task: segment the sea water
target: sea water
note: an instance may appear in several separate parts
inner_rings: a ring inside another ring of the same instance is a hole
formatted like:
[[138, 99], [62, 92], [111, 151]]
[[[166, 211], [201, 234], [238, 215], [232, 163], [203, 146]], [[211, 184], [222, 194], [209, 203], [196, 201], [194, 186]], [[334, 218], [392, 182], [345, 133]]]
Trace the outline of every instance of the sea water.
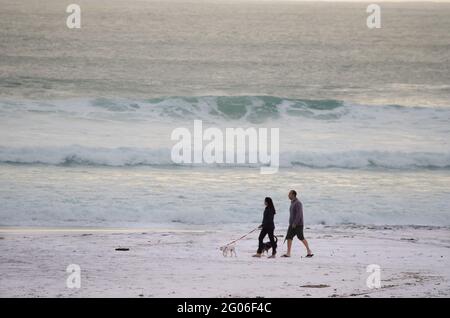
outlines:
[[[382, 29], [367, 29], [365, 3], [308, 3], [252, 1], [78, 1], [82, 11], [82, 29], [70, 30], [65, 25], [65, 6], [58, 1], [0, 1], [0, 226], [121, 226], [186, 225], [257, 224], [261, 221], [264, 196], [271, 196], [278, 211], [277, 222], [286, 223], [288, 219], [288, 191], [295, 188], [304, 204], [306, 224], [387, 224], [450, 225], [450, 36], [450, 5], [432, 3], [382, 4]], [[260, 175], [260, 166], [241, 164], [175, 164], [171, 159], [171, 132], [178, 127], [193, 128], [194, 120], [202, 120], [204, 127], [280, 128], [280, 170], [274, 175]]]

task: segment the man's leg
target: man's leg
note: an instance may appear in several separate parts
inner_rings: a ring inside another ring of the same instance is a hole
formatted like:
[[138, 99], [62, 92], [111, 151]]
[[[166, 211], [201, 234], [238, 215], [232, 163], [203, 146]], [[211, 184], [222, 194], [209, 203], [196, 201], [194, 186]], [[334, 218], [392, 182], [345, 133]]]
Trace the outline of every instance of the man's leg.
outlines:
[[308, 243], [306, 239], [301, 240], [302, 244], [303, 243], [307, 250], [307, 254], [309, 255], [313, 253], [312, 252], [309, 247]]
[[289, 256], [291, 255], [292, 239], [288, 239], [287, 242], [287, 251], [286, 255]]
[[303, 232], [303, 226], [297, 228], [297, 236], [299, 240], [303, 243], [307, 250], [307, 255], [311, 255], [312, 253], [309, 247], [309, 245], [307, 241], [304, 237]]

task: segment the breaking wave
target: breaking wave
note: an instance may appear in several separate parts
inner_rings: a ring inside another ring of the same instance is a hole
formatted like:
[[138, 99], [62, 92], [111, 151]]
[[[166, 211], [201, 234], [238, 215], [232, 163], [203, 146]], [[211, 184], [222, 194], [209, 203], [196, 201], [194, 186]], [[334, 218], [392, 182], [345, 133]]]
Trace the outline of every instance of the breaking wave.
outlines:
[[[152, 166], [179, 166], [171, 160], [169, 148], [152, 149], [124, 147], [115, 148], [89, 147], [75, 145], [62, 147], [24, 147], [20, 148], [10, 147], [0, 147], [0, 162], [14, 164], [76, 165], [107, 166], [112, 166], [116, 167], [145, 165]], [[393, 169], [450, 169], [450, 153], [416, 152], [361, 151], [331, 152], [281, 152], [280, 157], [280, 167], [301, 166], [320, 169], [327, 168], [358, 169], [376, 168]], [[261, 166], [257, 164], [211, 164], [215, 167]], [[196, 164], [207, 167], [212, 165], [206, 164]]]
[[211, 121], [236, 120], [241, 120], [253, 123], [260, 123], [270, 119], [275, 120], [281, 117], [290, 116], [302, 116], [320, 119], [338, 118], [348, 111], [342, 108], [344, 102], [337, 100], [315, 100], [283, 98], [274, 96], [216, 96], [182, 97], [168, 97], [136, 100], [104, 98], [54, 101], [0, 101], [0, 110], [4, 115], [8, 113], [25, 112], [66, 115], [77, 117], [122, 120], [165, 119], [202, 119]]

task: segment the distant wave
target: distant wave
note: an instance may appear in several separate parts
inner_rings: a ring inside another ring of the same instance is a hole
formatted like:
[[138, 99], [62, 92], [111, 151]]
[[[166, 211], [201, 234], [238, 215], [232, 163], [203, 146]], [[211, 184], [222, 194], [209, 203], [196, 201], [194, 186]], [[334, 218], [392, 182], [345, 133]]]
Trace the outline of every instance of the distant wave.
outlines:
[[[306, 117], [320, 120], [337, 119], [348, 114], [352, 110], [351, 106], [339, 100], [316, 100], [285, 98], [273, 96], [216, 96], [182, 97], [173, 97], [157, 98], [137, 100], [102, 98], [89, 99], [44, 101], [16, 101], [6, 100], [0, 101], [0, 112], [2, 116], [13, 115], [22, 112], [65, 115], [78, 118], [123, 120], [168, 119], [200, 119], [213, 121], [234, 120], [240, 120], [252, 123], [259, 123], [269, 120], [290, 117]], [[392, 109], [398, 109], [403, 107], [396, 105], [383, 105]], [[413, 109], [408, 106], [403, 109]]]
[[146, 149], [123, 147], [116, 148], [88, 147], [73, 145], [74, 146], [54, 147], [48, 147], [44, 148], [36, 147], [11, 148], [0, 146], [0, 162], [5, 163], [32, 164], [65, 165], [75, 164], [80, 165], [119, 166], [154, 165], [168, 165], [172, 164], [170, 157], [170, 149]]
[[292, 165], [304, 166], [314, 168], [339, 168], [350, 169], [373, 168], [398, 169], [450, 169], [450, 153], [417, 152], [363, 151], [348, 151], [346, 152], [324, 153], [316, 152], [303, 152], [286, 153], [284, 160], [286, 160]]
[[198, 96], [192, 97], [174, 96], [137, 100], [113, 98], [78, 99], [43, 101], [26, 101], [0, 100], [0, 114], [5, 120], [9, 117], [16, 119], [24, 115], [51, 115], [67, 119], [104, 121], [113, 122], [143, 122], [162, 123], [200, 119], [210, 123], [221, 124], [228, 122], [237, 122], [241, 125], [260, 124], [267, 122], [281, 122], [281, 125], [286, 125], [287, 121], [294, 124], [307, 120], [326, 122], [367, 122], [372, 125], [375, 121], [382, 127], [388, 117], [390, 121], [409, 122], [415, 121], [436, 123], [436, 129], [450, 125], [450, 107], [413, 107], [398, 105], [370, 105], [349, 103], [341, 100], [329, 99], [301, 99], [259, 95], [249, 96]]
[[[170, 157], [170, 148], [153, 149], [124, 147], [115, 148], [89, 147], [74, 145], [62, 147], [25, 147], [21, 148], [7, 147], [0, 147], [0, 163], [25, 164], [74, 165], [114, 166], [114, 167], [146, 165], [151, 166], [170, 166], [181, 165], [173, 163]], [[356, 169], [378, 168], [387, 169], [450, 169], [450, 153], [418, 152], [359, 151], [333, 152], [300, 152], [284, 152], [280, 154], [280, 167], [301, 166], [320, 169], [329, 168]], [[259, 165], [239, 164], [220, 164], [215, 166], [228, 167], [245, 166], [250, 167]], [[211, 165], [201, 164], [206, 167]]]
[[334, 118], [342, 115], [343, 102], [338, 100], [320, 100], [292, 99], [273, 96], [207, 96], [191, 97], [174, 96], [170, 97], [135, 100], [104, 98], [52, 101], [0, 101], [0, 111], [4, 113], [26, 112], [64, 115], [88, 118], [107, 118], [117, 120], [124, 120], [135, 119], [140, 120], [153, 118], [160, 119], [201, 119], [214, 121], [219, 120], [242, 120], [254, 123], [258, 123], [270, 119], [276, 119], [286, 115], [291, 116], [302, 116], [322, 118]]
[[316, 120], [330, 120], [334, 121], [347, 118], [353, 122], [357, 120], [384, 119], [393, 116], [410, 116], [431, 120], [442, 118], [446, 123], [450, 121], [450, 108], [442, 107], [410, 107], [398, 105], [368, 105], [348, 103], [342, 100], [328, 99], [301, 99], [272, 96], [246, 95], [248, 96], [198, 96], [194, 97], [172, 96], [160, 98], [142, 99], [137, 100], [112, 98], [75, 99], [43, 101], [17, 100], [0, 100], [0, 115], [7, 119], [9, 115], [15, 118], [19, 115], [29, 113], [71, 117], [79, 119], [119, 121], [156, 121], [161, 122], [168, 121], [201, 119], [209, 122], [222, 123], [226, 121], [239, 121], [245, 123], [257, 124], [269, 121], [304, 118]]

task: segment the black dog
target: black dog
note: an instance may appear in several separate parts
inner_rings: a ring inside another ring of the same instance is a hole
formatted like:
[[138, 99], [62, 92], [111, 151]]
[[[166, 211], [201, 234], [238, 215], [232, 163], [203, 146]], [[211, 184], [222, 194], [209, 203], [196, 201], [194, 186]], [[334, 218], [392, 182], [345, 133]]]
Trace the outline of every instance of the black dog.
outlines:
[[[269, 251], [272, 247], [271, 242], [270, 244], [270, 240], [269, 242], [264, 242], [263, 245], [262, 253], [267, 253], [267, 255]], [[275, 240], [275, 247], [277, 247], [277, 244], [278, 240], [277, 236], [274, 236]]]

